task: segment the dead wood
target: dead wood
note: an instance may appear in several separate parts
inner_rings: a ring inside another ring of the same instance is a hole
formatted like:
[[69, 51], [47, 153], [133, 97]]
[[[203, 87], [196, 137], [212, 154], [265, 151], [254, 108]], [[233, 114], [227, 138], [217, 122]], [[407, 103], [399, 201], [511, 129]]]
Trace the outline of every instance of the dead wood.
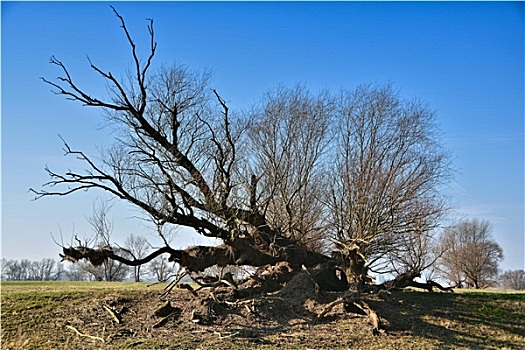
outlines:
[[[252, 266], [258, 267], [254, 274], [241, 281], [236, 281], [231, 273], [227, 273], [220, 277], [211, 278], [202, 274], [205, 269], [214, 265], [222, 267], [236, 264], [244, 253], [257, 251], [257, 247], [247, 239], [241, 239], [217, 246], [194, 246], [179, 251], [166, 246], [140, 260], [129, 260], [116, 254], [108, 245], [100, 248], [76, 247], [63, 248], [64, 259], [74, 261], [85, 259], [94, 264], [100, 264], [110, 258], [131, 265], [142, 264], [163, 253], [170, 254], [169, 260], [180, 264], [200, 287], [195, 289], [188, 284], [179, 284], [178, 288], [187, 289], [195, 298], [191, 313], [191, 321], [200, 324], [212, 324], [226, 309], [238, 306], [231, 303], [237, 300], [271, 297], [280, 299], [289, 309], [286, 313], [295, 314], [306, 320], [312, 321], [312, 315], [302, 316], [295, 309], [301, 309], [306, 300], [317, 300], [319, 293], [325, 290], [332, 291], [345, 291], [337, 299], [325, 305], [321, 311], [314, 311], [314, 321], [320, 321], [338, 305], [344, 304], [347, 312], [368, 316], [374, 336], [380, 334], [382, 324], [377, 314], [364, 300], [376, 294], [386, 300], [392, 299], [386, 294], [389, 290], [414, 287], [431, 291], [434, 287], [446, 291], [453, 289], [431, 281], [422, 284], [413, 280], [420, 275], [418, 271], [409, 271], [379, 285], [369, 284], [366, 276], [358, 278], [352, 285], [354, 289], [350, 291], [347, 277], [348, 271], [344, 271], [336, 260], [327, 260], [316, 264], [312, 263], [297, 265], [298, 262], [304, 262], [308, 255], [302, 250], [295, 250], [289, 247], [285, 254], [272, 256], [262, 251], [241, 258], [242, 262]], [[177, 314], [169, 301], [156, 310], [154, 314], [162, 318], [154, 327], [160, 327]], [[118, 325], [121, 321], [119, 314], [107, 307], [103, 307]], [[211, 288], [210, 293], [201, 300], [198, 292], [204, 288]], [[255, 308], [248, 308], [249, 314], [259, 318], [260, 312]], [[297, 257], [291, 256], [292, 251], [299, 252]], [[271, 309], [271, 305], [263, 305], [261, 307]], [[247, 306], [242, 304], [241, 309]]]
[[167, 301], [160, 306], [154, 311], [154, 315], [158, 317], [165, 317], [171, 314], [174, 310], [174, 309], [171, 304], [170, 301]]
[[103, 338], [82, 333], [74, 327], [70, 325], [66, 325], [66, 329], [67, 328], [75, 332], [78, 336], [95, 340], [98, 340], [102, 342], [103, 343], [105, 343], [105, 341]]
[[374, 294], [363, 294], [357, 291], [346, 291], [334, 301], [325, 306], [323, 310], [317, 315], [317, 322], [321, 321], [333, 308], [341, 304], [344, 304], [344, 308], [346, 312], [360, 315], [367, 316], [372, 327], [372, 332], [374, 336], [380, 335], [383, 331], [381, 327], [381, 323], [378, 315], [368, 304], [363, 298], [368, 298], [374, 295], [379, 295], [383, 293], [383, 290], [379, 290]]
[[317, 319], [319, 321], [323, 319], [335, 306], [345, 303], [352, 303], [357, 300], [362, 295], [358, 292], [354, 291], [346, 291], [339, 297], [334, 301], [325, 306], [325, 308], [318, 314]]
[[159, 321], [153, 325], [153, 328], [157, 328], [161, 327], [167, 323], [170, 319], [177, 318], [182, 314], [182, 308], [172, 306], [170, 301], [168, 300], [157, 308], [154, 312], [153, 315], [157, 317], [162, 317]]
[[179, 283], [181, 284], [177, 284], [177, 288], [181, 289], [185, 289], [189, 291], [196, 297], [198, 296], [197, 292], [196, 291], [190, 284], [184, 283]]
[[424, 283], [414, 281], [415, 278], [420, 277], [420, 273], [417, 271], [410, 271], [399, 275], [392, 280], [384, 282], [376, 287], [378, 289], [384, 289], [388, 290], [395, 289], [399, 290], [408, 287], [412, 287], [426, 290], [432, 292], [434, 287], [435, 287], [442, 291], [453, 291], [453, 287], [443, 287], [438, 283], [432, 280], [428, 280]]
[[177, 318], [181, 315], [181, 310], [177, 308], [171, 312], [171, 313], [164, 317], [152, 326], [154, 328], [158, 328], [164, 326], [168, 321], [172, 319]]
[[408, 287], [412, 287], [426, 290], [432, 293], [432, 288], [435, 287], [443, 291], [453, 291], [453, 287], [443, 287], [438, 283], [432, 280], [428, 280], [424, 283], [414, 281], [414, 279], [421, 276], [420, 271], [408, 271], [397, 276], [392, 280], [387, 281], [381, 284], [371, 287], [371, 289], [382, 290], [400, 290]]
[[454, 287], [452, 286], [447, 287], [443, 287], [443, 286], [436, 282], [431, 280], [427, 280], [427, 284], [431, 285], [432, 286], [437, 288], [442, 291], [448, 291], [452, 292], [454, 291]]
[[105, 305], [103, 305], [103, 309], [110, 315], [115, 322], [116, 324], [120, 324], [122, 322], [121, 318], [120, 313], [118, 313], [113, 310], [109, 307]]

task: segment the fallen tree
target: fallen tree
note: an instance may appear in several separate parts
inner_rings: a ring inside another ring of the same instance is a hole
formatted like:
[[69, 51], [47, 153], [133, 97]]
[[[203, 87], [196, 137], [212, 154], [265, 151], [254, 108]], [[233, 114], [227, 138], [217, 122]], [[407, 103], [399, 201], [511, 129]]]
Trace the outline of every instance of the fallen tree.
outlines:
[[[190, 291], [199, 302], [191, 315], [191, 321], [211, 325], [216, 319], [216, 307], [227, 308], [243, 306], [253, 314], [259, 316], [259, 312], [246, 307], [247, 303], [258, 303], [259, 307], [268, 300], [280, 301], [300, 317], [304, 311], [303, 303], [310, 299], [318, 304], [314, 315], [302, 316], [305, 321], [313, 323], [322, 322], [334, 307], [343, 304], [346, 312], [367, 315], [374, 335], [380, 335], [383, 331], [379, 315], [370, 307], [366, 300], [379, 297], [391, 303], [390, 291], [403, 289], [409, 287], [418, 288], [433, 292], [433, 286], [443, 291], [452, 291], [453, 287], [444, 287], [432, 280], [422, 284], [413, 280], [421, 274], [412, 271], [400, 275], [379, 285], [366, 285], [359, 290], [357, 284], [350, 284], [338, 277], [335, 272], [338, 268], [330, 261], [307, 268], [304, 264], [300, 270], [294, 270], [288, 262], [281, 261], [277, 263], [264, 265], [253, 274], [241, 280], [235, 280], [230, 272], [222, 276], [205, 276], [201, 274], [207, 268], [215, 265], [226, 266], [235, 264], [231, 248], [226, 246], [210, 247], [205, 246], [193, 247], [183, 250], [175, 250], [169, 247], [163, 247], [141, 260], [130, 260], [115, 254], [110, 247], [94, 248], [80, 247], [64, 247], [61, 258], [73, 262], [84, 259], [95, 265], [101, 264], [109, 258], [133, 266], [143, 264], [162, 254], [170, 254], [170, 260], [191, 268], [183, 275], [189, 275], [200, 288], [196, 288], [184, 283], [179, 284], [180, 278], [168, 285], [165, 297], [174, 286]], [[318, 295], [324, 291], [339, 292], [331, 295], [337, 299], [328, 302]], [[160, 327], [173, 316], [169, 313], [154, 327]], [[198, 293], [205, 289], [206, 293]], [[276, 312], [282, 312], [281, 307]], [[217, 294], [223, 295], [218, 299]]]
[[[221, 302], [272, 295], [281, 291], [297, 277], [307, 274], [317, 290], [343, 293], [340, 300], [353, 304], [370, 317], [376, 334], [380, 329], [379, 318], [362, 299], [364, 295], [397, 288], [420, 287], [413, 279], [422, 271], [421, 263], [388, 283], [374, 287], [368, 273], [379, 263], [386, 264], [390, 255], [403, 254], [407, 237], [422, 235], [433, 229], [446, 208], [437, 190], [448, 175], [448, 159], [435, 138], [433, 114], [423, 103], [402, 101], [390, 86], [364, 86], [335, 98], [325, 91], [315, 96], [301, 86], [291, 89], [282, 88], [268, 93], [251, 113], [232, 113], [219, 93], [209, 86], [209, 75], [194, 73], [181, 66], [163, 67], [150, 73], [157, 46], [151, 19], [148, 26], [150, 49], [146, 60], [140, 61], [136, 45], [121, 16], [114, 10], [131, 48], [134, 70], [124, 82], [90, 62], [92, 70], [110, 86], [111, 95], [107, 100], [87, 92], [74, 82], [65, 64], [54, 57], [50, 61], [63, 72], [56, 82], [41, 78], [58, 94], [87, 106], [101, 108], [121, 135], [99, 163], [64, 142], [66, 155], [75, 157], [86, 170], [57, 173], [46, 167], [50, 180], [42, 190], [32, 190], [37, 198], [66, 195], [92, 189], [100, 189], [141, 209], [157, 226], [165, 245], [144, 258], [134, 259], [121, 255], [109, 244], [98, 248], [85, 246], [63, 247], [62, 258], [72, 262], [84, 259], [97, 266], [110, 259], [132, 266], [144, 265], [164, 253], [202, 288], [228, 288], [232, 294]], [[161, 233], [165, 225], [185, 226], [204, 236], [222, 240], [222, 245], [173, 249]], [[217, 276], [211, 283], [204, 270], [213, 266], [250, 266], [249, 276], [237, 282], [229, 276]]]

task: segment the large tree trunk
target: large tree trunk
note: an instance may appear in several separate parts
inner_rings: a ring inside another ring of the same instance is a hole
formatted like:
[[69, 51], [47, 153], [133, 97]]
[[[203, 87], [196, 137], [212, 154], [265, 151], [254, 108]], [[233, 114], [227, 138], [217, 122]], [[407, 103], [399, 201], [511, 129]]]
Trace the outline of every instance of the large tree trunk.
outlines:
[[[337, 262], [322, 254], [312, 251], [288, 241], [286, 246], [279, 247], [278, 254], [270, 254], [258, 248], [248, 238], [238, 238], [228, 243], [217, 246], [192, 246], [182, 250], [177, 250], [167, 246], [161, 248], [144, 258], [131, 260], [117, 254], [111, 247], [107, 246], [100, 248], [92, 248], [80, 246], [74, 247], [63, 247], [62, 259], [75, 262], [84, 258], [96, 266], [106, 263], [110, 258], [131, 266], [139, 266], [148, 262], [162, 254], [168, 254], [171, 262], [178, 263], [189, 272], [200, 274], [206, 269], [213, 266], [223, 267], [232, 265], [236, 266], [245, 265], [259, 268], [256, 275], [263, 275], [273, 268], [272, 278], [259, 277], [258, 282], [264, 282], [261, 291], [267, 291], [278, 288], [290, 279], [292, 275], [307, 268], [322, 290], [343, 290], [348, 287], [347, 279], [337, 266]], [[274, 287], [269, 287], [270, 280], [278, 282]], [[286, 265], [286, 270], [278, 268], [284, 264]]]

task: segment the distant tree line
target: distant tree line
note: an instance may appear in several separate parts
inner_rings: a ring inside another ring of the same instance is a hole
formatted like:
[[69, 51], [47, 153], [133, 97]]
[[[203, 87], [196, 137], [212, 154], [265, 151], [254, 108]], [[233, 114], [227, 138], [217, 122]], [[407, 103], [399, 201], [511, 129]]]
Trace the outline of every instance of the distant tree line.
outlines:
[[31, 261], [27, 259], [17, 260], [8, 260], [3, 258], [1, 262], [2, 267], [1, 274], [1, 279], [9, 281], [20, 281], [27, 280], [44, 281], [61, 280], [65, 275], [65, 271], [62, 264], [57, 262], [53, 259], [45, 258], [39, 261]]
[[1, 281], [56, 281], [60, 280], [81, 281], [108, 281], [112, 282], [133, 281], [137, 282], [144, 281], [164, 281], [177, 273], [178, 267], [163, 257], [161, 257], [144, 266], [143, 266], [139, 276], [131, 267], [111, 261], [110, 263], [95, 267], [87, 262], [82, 261], [74, 264], [69, 263], [65, 264], [54, 259], [46, 258], [39, 261], [31, 261], [27, 259], [17, 260], [10, 260], [3, 258], [1, 261]]

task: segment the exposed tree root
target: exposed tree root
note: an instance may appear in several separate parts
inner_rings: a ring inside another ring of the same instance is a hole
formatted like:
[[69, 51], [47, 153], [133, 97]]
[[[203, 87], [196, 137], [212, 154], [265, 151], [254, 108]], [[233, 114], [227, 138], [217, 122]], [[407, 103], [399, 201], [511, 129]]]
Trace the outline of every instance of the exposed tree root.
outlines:
[[[293, 315], [308, 322], [320, 322], [338, 305], [344, 304], [347, 312], [367, 316], [372, 327], [372, 333], [377, 336], [383, 332], [379, 316], [369, 305], [366, 300], [375, 296], [392, 301], [389, 291], [413, 287], [431, 291], [435, 288], [444, 291], [450, 291], [453, 287], [444, 287], [433, 281], [422, 283], [413, 280], [420, 275], [419, 271], [408, 271], [391, 280], [378, 285], [370, 284], [370, 280], [365, 272], [350, 285], [348, 272], [342, 268], [337, 259], [314, 259], [319, 263], [295, 264], [306, 260], [300, 253], [296, 257], [288, 256], [289, 260], [280, 260], [284, 256], [272, 256], [260, 251], [240, 258], [239, 252], [253, 252], [257, 249], [242, 238], [229, 245], [222, 245], [214, 247], [196, 246], [181, 250], [175, 250], [167, 246], [156, 251], [145, 258], [137, 260], [129, 260], [116, 254], [109, 246], [95, 249], [86, 247], [64, 247], [62, 256], [65, 260], [76, 261], [84, 258], [95, 265], [100, 264], [109, 259], [120, 261], [132, 266], [143, 264], [164, 253], [169, 254], [171, 261], [179, 263], [184, 269], [185, 273], [168, 285], [162, 299], [175, 287], [188, 290], [195, 298], [195, 302], [187, 309], [191, 314], [190, 318], [192, 322], [205, 325], [214, 323], [216, 319], [233, 312], [242, 312], [253, 317], [280, 319], [287, 316], [275, 315], [275, 308], [279, 308], [283, 313]], [[230, 272], [220, 276], [207, 276], [202, 273], [207, 267], [235, 265], [240, 260], [255, 268], [254, 272], [242, 280], [236, 280]], [[177, 313], [168, 301], [155, 311], [155, 316], [163, 318], [152, 326], [161, 327], [174, 317], [182, 314], [182, 308]], [[324, 291], [343, 292], [338, 298], [323, 306], [317, 303], [319, 294]], [[104, 309], [118, 325], [122, 322], [119, 313], [104, 305]], [[200, 286], [196, 288], [189, 284], [179, 283], [183, 276], [189, 276]], [[303, 304], [308, 300], [314, 300], [315, 310], [307, 310]], [[200, 291], [207, 290], [208, 294], [202, 299]]]
[[324, 308], [322, 312], [317, 315], [317, 319], [320, 320], [324, 318], [335, 306], [345, 303], [352, 303], [357, 300], [360, 296], [360, 293], [359, 293], [355, 291], [346, 291], [338, 298], [334, 301], [330, 303]]
[[372, 327], [372, 332], [374, 336], [380, 335], [383, 331], [380, 320], [377, 314], [363, 299], [364, 295], [355, 291], [350, 291], [343, 293], [339, 298], [327, 305], [317, 317], [317, 321], [321, 320], [336, 306], [341, 304], [345, 304], [345, 311], [355, 313], [367, 316]]
[[361, 300], [357, 301], [354, 301], [353, 304], [362, 310], [369, 317], [369, 321], [373, 327], [372, 330], [373, 335], [376, 336], [380, 335], [381, 328], [380, 327], [380, 321], [378, 316], [376, 312], [370, 308], [368, 304], [365, 302]]
[[388, 290], [395, 289], [403, 289], [407, 287], [412, 287], [426, 290], [432, 292], [434, 286], [440, 290], [445, 291], [453, 291], [454, 287], [443, 287], [438, 283], [431, 280], [427, 280], [426, 283], [422, 283], [414, 281], [415, 278], [420, 277], [419, 271], [410, 271], [405, 273], [398, 276], [392, 280], [384, 282], [384, 283], [374, 287], [380, 289], [384, 289]]

